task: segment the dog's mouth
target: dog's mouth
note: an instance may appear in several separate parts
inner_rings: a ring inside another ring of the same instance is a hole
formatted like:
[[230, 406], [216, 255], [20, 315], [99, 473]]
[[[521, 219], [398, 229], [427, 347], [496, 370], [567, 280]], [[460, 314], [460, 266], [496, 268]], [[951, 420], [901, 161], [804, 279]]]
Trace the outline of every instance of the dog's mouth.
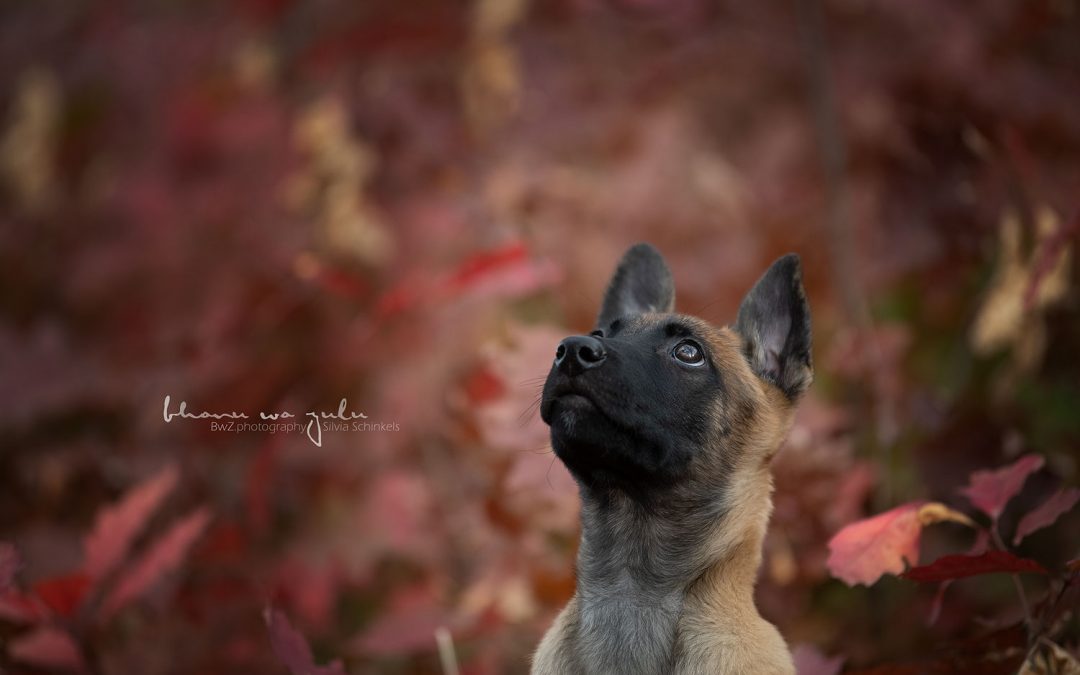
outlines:
[[567, 393], [556, 397], [549, 402], [548, 407], [548, 414], [549, 418], [568, 413], [578, 415], [585, 415], [592, 414], [597, 415], [601, 414], [594, 401], [586, 395], [578, 393]]
[[545, 394], [541, 404], [541, 418], [550, 425], [553, 420], [553, 416], [564, 411], [575, 411], [583, 413], [591, 411], [597, 414], [603, 414], [593, 397], [581, 387], [569, 382], [564, 382], [555, 386], [551, 392]]
[[595, 404], [591, 398], [584, 393], [572, 392], [569, 392], [555, 396], [555, 401], [565, 405], [583, 405], [595, 407]]
[[641, 485], [658, 486], [681, 477], [682, 471], [677, 461], [684, 454], [671, 452], [674, 435], [666, 432], [655, 433], [656, 425], [651, 425], [654, 407], [646, 403], [646, 395], [622, 379], [600, 372], [588, 372], [571, 377], [554, 371], [545, 384], [540, 410], [542, 419], [551, 427], [552, 449], [574, 476], [590, 485], [618, 485], [628, 490]]

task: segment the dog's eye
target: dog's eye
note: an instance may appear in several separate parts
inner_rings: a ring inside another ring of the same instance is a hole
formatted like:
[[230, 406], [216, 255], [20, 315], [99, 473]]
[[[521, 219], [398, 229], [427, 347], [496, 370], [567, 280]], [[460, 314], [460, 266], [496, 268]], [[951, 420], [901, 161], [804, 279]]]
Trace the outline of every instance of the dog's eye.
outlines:
[[604, 337], [604, 333], [602, 330], [598, 329], [593, 331], [588, 335], [595, 337], [602, 338]]
[[704, 365], [705, 362], [703, 350], [695, 343], [691, 341], [683, 341], [676, 345], [672, 352], [672, 356], [677, 360], [683, 364], [696, 367]]

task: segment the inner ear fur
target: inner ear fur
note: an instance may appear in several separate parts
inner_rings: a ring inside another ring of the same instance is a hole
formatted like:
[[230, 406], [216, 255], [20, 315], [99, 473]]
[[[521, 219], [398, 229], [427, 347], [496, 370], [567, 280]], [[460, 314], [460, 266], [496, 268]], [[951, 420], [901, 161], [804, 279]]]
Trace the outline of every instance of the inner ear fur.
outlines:
[[620, 318], [648, 312], [670, 312], [674, 310], [675, 294], [671, 272], [659, 251], [648, 243], [638, 243], [626, 251], [616, 269], [606, 291], [597, 320], [597, 328], [606, 328], [613, 321]]
[[734, 328], [743, 339], [745, 356], [755, 374], [779, 388], [789, 399], [794, 400], [806, 391], [813, 379], [811, 348], [811, 317], [802, 282], [800, 257], [789, 253], [775, 261], [758, 281], [742, 301]]

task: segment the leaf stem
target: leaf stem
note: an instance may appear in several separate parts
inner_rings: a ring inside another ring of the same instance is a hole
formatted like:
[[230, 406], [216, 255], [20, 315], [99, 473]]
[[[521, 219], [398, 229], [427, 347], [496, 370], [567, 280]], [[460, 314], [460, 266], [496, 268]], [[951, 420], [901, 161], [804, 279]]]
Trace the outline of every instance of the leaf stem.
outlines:
[[459, 673], [454, 645], [452, 635], [448, 629], [444, 626], [440, 626], [435, 631], [435, 637], [443, 675], [458, 675]]
[[[1029, 603], [1018, 574], [1012, 572], [1011, 576], [1013, 584], [1019, 598], [1023, 611], [1030, 645], [1034, 640], [1034, 622]], [[990, 528], [991, 537], [997, 547], [1001, 550], [1007, 552], [1008, 550], [999, 533], [999, 523], [995, 516]]]

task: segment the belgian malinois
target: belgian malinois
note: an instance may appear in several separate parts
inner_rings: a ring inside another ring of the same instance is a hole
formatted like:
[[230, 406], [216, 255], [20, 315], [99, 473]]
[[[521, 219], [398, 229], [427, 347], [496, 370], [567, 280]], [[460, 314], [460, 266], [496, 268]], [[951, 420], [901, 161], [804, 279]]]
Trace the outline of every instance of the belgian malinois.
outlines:
[[579, 483], [582, 506], [576, 592], [541, 642], [532, 664], [532, 674], [711, 674], [766, 675], [795, 672], [789, 650], [776, 628], [758, 615], [753, 596], [765, 533], [772, 506], [770, 461], [790, 428], [796, 402], [812, 381], [810, 316], [797, 255], [787, 255], [774, 262], [743, 300], [733, 327], [717, 327], [691, 316], [674, 313], [673, 276], [658, 251], [646, 243], [628, 249], [607, 288], [593, 333], [561, 341], [542, 393], [541, 417], [550, 427], [553, 450]]

